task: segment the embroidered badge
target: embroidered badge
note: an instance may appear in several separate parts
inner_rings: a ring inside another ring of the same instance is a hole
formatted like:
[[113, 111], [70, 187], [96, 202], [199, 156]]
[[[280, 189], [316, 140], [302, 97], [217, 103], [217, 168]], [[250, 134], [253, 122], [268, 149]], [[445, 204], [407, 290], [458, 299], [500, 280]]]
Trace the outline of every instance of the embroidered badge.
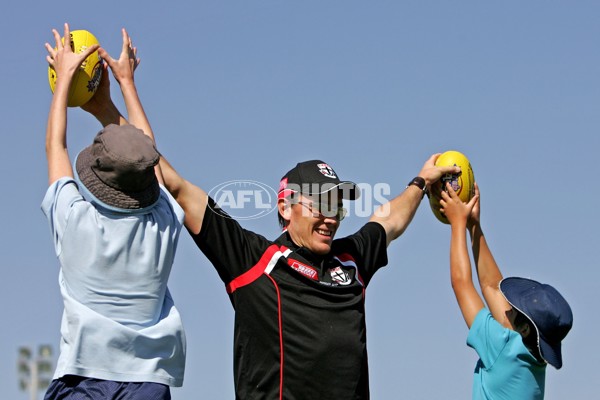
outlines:
[[325, 176], [329, 178], [335, 179], [337, 178], [334, 171], [333, 170], [328, 164], [324, 163], [321, 163], [317, 165], [319, 169], [319, 173], [320, 172]]
[[329, 270], [331, 276], [333, 281], [334, 282], [340, 285], [345, 286], [343, 285], [348, 285], [351, 283], [351, 279], [349, 274], [343, 270], [340, 266], [334, 268]]

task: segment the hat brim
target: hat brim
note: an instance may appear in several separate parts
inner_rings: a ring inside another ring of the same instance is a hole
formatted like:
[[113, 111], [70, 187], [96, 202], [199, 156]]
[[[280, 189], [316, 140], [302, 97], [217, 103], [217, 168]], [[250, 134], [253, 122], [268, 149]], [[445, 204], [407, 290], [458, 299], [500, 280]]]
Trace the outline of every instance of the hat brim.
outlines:
[[563, 363], [562, 358], [561, 343], [556, 344], [552, 345], [544, 339], [540, 333], [538, 344], [540, 348], [543, 359], [548, 363], [557, 369], [561, 368]]
[[532, 287], [541, 288], [542, 284], [534, 280], [517, 277], [509, 277], [502, 280], [499, 286], [501, 292], [505, 298], [512, 306], [525, 315], [534, 327], [536, 332], [538, 349], [542, 358], [548, 363], [558, 369], [562, 368], [562, 362], [561, 343], [551, 344], [541, 335], [540, 331], [535, 322], [531, 317], [531, 313], [528, 306], [523, 300], [527, 294], [531, 291]]
[[146, 208], [152, 206], [158, 201], [160, 194], [160, 189], [158, 181], [155, 175], [150, 185], [141, 191], [126, 191], [118, 190], [104, 183], [96, 174], [91, 167], [94, 163], [94, 159], [91, 152], [92, 146], [88, 146], [81, 151], [76, 157], [75, 166], [79, 182], [95, 197], [102, 202], [112, 207], [128, 210]]
[[322, 195], [326, 193], [329, 193], [334, 190], [338, 190], [342, 195], [342, 199], [349, 200], [355, 200], [360, 197], [360, 192], [357, 188], [357, 186], [354, 182], [348, 181], [344, 181], [337, 184], [322, 184], [322, 191], [317, 193], [307, 193], [313, 195], [317, 194]]

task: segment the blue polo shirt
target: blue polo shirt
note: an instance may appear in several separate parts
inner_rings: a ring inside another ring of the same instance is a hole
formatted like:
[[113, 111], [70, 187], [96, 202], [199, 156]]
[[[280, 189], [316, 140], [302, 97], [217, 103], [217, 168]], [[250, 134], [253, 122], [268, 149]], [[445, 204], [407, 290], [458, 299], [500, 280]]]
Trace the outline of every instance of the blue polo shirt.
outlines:
[[61, 328], [60, 354], [54, 378], [71, 375], [123, 382], [154, 382], [174, 386], [182, 386], [185, 361], [185, 337], [181, 319], [167, 286], [184, 217], [183, 210], [162, 186], [159, 200], [152, 206], [144, 209], [116, 211], [87, 200], [74, 179], [65, 177], [58, 180], [49, 187], [42, 203], [42, 209], [48, 220], [57, 257], [60, 263], [59, 284], [64, 306]]
[[494, 319], [488, 309], [483, 308], [477, 315], [470, 329], [467, 340], [467, 345], [473, 348], [478, 354], [480, 358], [477, 363], [474, 373], [473, 390], [473, 399], [516, 400], [544, 399], [545, 376], [546, 364], [538, 362], [525, 346], [519, 333], [504, 327]]

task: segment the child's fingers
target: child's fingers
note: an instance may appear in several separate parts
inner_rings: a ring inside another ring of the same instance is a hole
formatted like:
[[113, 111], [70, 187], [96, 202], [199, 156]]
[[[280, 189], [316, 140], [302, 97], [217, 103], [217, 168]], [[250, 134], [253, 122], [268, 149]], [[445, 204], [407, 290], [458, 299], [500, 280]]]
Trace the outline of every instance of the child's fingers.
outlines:
[[442, 190], [440, 194], [440, 202], [445, 200], [446, 201], [450, 200], [450, 196], [449, 195], [446, 191]]
[[50, 57], [52, 60], [54, 59], [56, 54], [56, 51], [49, 43], [45, 43], [45, 47], [48, 53], [48, 56], [46, 57]]
[[479, 196], [477, 194], [473, 196], [467, 204], [470, 207], [468, 208], [472, 208], [478, 200]]
[[70, 31], [68, 23], [65, 23], [64, 26], [64, 36], [63, 34], [64, 45], [65, 51], [70, 51], [72, 50], [72, 46], [71, 39]]
[[454, 199], [454, 198], [458, 198], [458, 195], [449, 182], [447, 182], [445, 183], [446, 189], [450, 197]]
[[121, 49], [125, 50], [130, 46], [131, 42], [131, 40], [125, 28], [122, 28], [122, 38], [123, 48]]
[[85, 59], [95, 51], [99, 49], [99, 44], [93, 44], [85, 49], [80, 53], [80, 57], [81, 55], [83, 59]]
[[98, 50], [99, 56], [108, 63], [108, 62], [112, 60], [112, 58], [108, 52], [102, 47], [101, 46]]
[[63, 46], [60, 35], [56, 29], [52, 29], [52, 33], [54, 37], [57, 49], [62, 49]]

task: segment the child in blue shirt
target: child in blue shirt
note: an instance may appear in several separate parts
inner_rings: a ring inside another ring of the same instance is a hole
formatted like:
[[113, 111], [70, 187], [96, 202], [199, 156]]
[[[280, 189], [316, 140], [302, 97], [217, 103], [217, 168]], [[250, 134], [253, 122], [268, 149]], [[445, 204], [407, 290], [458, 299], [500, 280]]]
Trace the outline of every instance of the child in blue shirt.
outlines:
[[[473, 399], [539, 400], [544, 398], [546, 363], [558, 369], [562, 367], [561, 342], [572, 327], [572, 312], [567, 302], [552, 286], [529, 279], [514, 277], [504, 279], [488, 246], [480, 224], [480, 195], [478, 187], [475, 183], [475, 196], [467, 203], [462, 202], [450, 185], [446, 184], [446, 190], [441, 192], [441, 208], [451, 224], [450, 269], [452, 286], [458, 303], [469, 330], [467, 344], [477, 352], [480, 358], [474, 372]], [[480, 286], [487, 308], [473, 283], [466, 237], [467, 229], [471, 237], [472, 250]]]
[[[60, 263], [59, 282], [64, 308], [61, 330], [60, 354], [53, 380], [45, 396], [46, 400], [89, 399], [170, 400], [170, 387], [182, 386], [184, 373], [186, 340], [182, 322], [167, 285], [184, 219], [183, 210], [164, 187], [159, 162], [160, 156], [154, 144], [152, 131], [133, 85], [133, 70], [137, 64], [130, 38], [124, 29], [121, 56], [116, 60], [96, 44], [77, 54], [71, 50], [69, 25], [64, 24], [64, 44], [58, 32], [53, 30], [56, 47], [46, 44], [47, 60], [58, 75], [48, 117], [46, 140], [49, 185], [41, 207], [49, 222], [56, 254]], [[96, 49], [108, 65], [103, 67], [102, 91], [108, 91], [108, 66], [119, 83], [129, 112], [130, 124], [109, 124], [95, 136], [92, 144], [80, 151], [72, 167], [67, 146], [67, 99], [72, 80], [82, 62]]]

